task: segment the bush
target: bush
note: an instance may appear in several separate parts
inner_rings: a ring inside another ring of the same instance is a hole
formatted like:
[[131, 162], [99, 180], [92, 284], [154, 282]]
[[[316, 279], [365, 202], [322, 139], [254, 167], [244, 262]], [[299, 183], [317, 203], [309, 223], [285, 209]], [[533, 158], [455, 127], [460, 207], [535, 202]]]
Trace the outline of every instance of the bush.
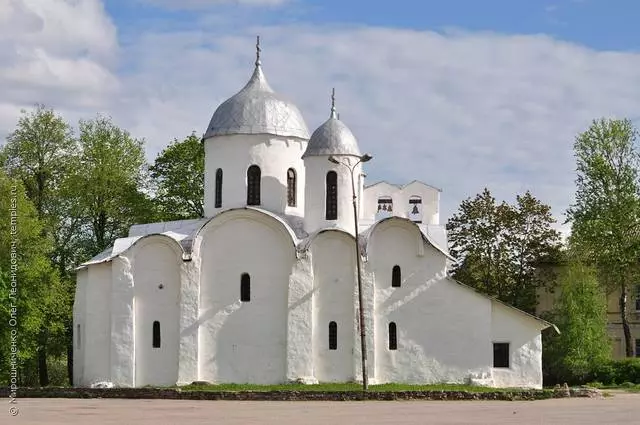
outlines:
[[627, 383], [640, 384], [640, 358], [627, 358], [629, 359], [607, 361], [594, 368], [589, 379], [591, 381], [595, 381], [600, 382], [604, 385], [619, 385]]

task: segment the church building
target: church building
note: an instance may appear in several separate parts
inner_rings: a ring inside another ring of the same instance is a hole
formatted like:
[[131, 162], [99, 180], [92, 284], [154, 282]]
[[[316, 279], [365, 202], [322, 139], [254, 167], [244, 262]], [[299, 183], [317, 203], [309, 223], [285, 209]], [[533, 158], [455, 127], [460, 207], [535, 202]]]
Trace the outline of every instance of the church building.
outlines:
[[[362, 380], [360, 326], [364, 324], [369, 383], [469, 383], [498, 387], [542, 387], [541, 331], [553, 325], [476, 291], [452, 279], [446, 271], [454, 260], [448, 252], [445, 228], [439, 221], [440, 190], [417, 180], [403, 186], [384, 182], [366, 184], [362, 165], [371, 158], [338, 115], [333, 101], [326, 121], [310, 134], [299, 108], [271, 88], [262, 69], [259, 46], [254, 71], [246, 85], [216, 109], [203, 136], [205, 152], [204, 219], [133, 225], [127, 237], [116, 239], [115, 245], [78, 267], [74, 311], [74, 384], [81, 387], [104, 381], [123, 387], [184, 385], [197, 381], [220, 383], [352, 382]], [[356, 243], [359, 248], [364, 323], [360, 324]]]

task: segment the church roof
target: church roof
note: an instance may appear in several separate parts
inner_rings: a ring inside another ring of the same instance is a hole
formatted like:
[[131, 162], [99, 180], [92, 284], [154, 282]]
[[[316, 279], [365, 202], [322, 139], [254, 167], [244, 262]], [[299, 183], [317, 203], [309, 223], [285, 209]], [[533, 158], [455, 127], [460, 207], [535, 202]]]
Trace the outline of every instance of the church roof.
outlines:
[[274, 92], [268, 83], [262, 69], [259, 56], [260, 48], [257, 44], [258, 53], [254, 71], [248, 83], [236, 94], [224, 102], [216, 109], [204, 135], [203, 139], [216, 136], [242, 134], [268, 134], [287, 137], [295, 137], [305, 139], [309, 139], [309, 132], [305, 122], [298, 108], [288, 99]]
[[333, 91], [332, 96], [332, 105], [329, 119], [314, 131], [310, 139], [306, 150], [302, 158], [310, 156], [331, 155], [349, 155], [360, 156], [361, 154], [358, 145], [357, 140], [351, 131], [338, 117], [335, 106], [335, 96]]

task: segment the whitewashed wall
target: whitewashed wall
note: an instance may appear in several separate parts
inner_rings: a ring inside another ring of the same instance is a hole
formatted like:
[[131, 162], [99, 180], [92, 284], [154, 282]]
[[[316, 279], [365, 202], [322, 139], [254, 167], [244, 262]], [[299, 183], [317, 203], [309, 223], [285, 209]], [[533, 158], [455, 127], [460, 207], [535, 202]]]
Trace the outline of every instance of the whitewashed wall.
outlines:
[[[411, 223], [401, 220], [390, 220], [379, 224], [371, 235], [367, 267], [374, 272], [376, 285], [375, 300], [376, 315], [375, 324], [375, 349], [376, 382], [407, 382], [414, 383], [465, 382], [471, 373], [490, 372], [488, 366], [492, 360], [491, 341], [491, 302], [460, 286], [450, 282], [444, 277], [445, 257], [429, 245], [424, 245], [418, 229]], [[388, 326], [391, 321], [397, 324], [398, 350], [388, 350]], [[394, 265], [400, 265], [402, 273], [401, 288], [391, 288], [391, 272]]]
[[[301, 158], [306, 148], [307, 141], [295, 138], [284, 138], [268, 135], [231, 135], [210, 138], [205, 141], [205, 175], [204, 202], [205, 216], [210, 217], [221, 211], [246, 205], [247, 195], [247, 169], [252, 165], [258, 165], [261, 170], [261, 207], [274, 212], [302, 216], [304, 211], [305, 197], [305, 169]], [[297, 207], [287, 207], [287, 171], [290, 167], [295, 169], [297, 177]], [[215, 177], [217, 168], [223, 169], [222, 208], [215, 208]]]
[[510, 368], [493, 368], [493, 377], [494, 385], [498, 387], [521, 387], [542, 388], [542, 344], [540, 330], [540, 322], [498, 302], [492, 301], [492, 342], [508, 342], [510, 346]]
[[86, 268], [77, 271], [77, 276], [73, 312], [73, 342], [74, 352], [73, 375], [73, 382], [74, 386], [82, 386], [84, 382], [85, 352], [86, 338], [85, 334], [86, 322], [86, 287], [88, 283], [88, 271]]
[[111, 323], [110, 312], [110, 305], [112, 283], [111, 262], [91, 265], [87, 270], [86, 291], [84, 342], [84, 370], [81, 385], [86, 386], [98, 381], [107, 381], [111, 380], [110, 367], [110, 352], [111, 336], [110, 327]]
[[365, 188], [364, 191], [363, 210], [362, 214], [363, 222], [373, 223], [376, 218], [379, 197], [391, 197], [393, 202], [393, 215], [398, 217], [409, 218], [410, 205], [408, 200], [413, 196], [420, 196], [422, 200], [422, 223], [430, 225], [439, 224], [439, 203], [440, 191], [437, 189], [417, 181], [415, 181], [405, 186], [401, 187], [384, 182], [380, 182]]
[[[313, 357], [315, 378], [321, 382], [346, 382], [354, 380], [353, 350], [356, 337], [353, 328], [355, 289], [355, 247], [353, 237], [341, 231], [334, 230], [321, 232], [311, 241], [311, 250], [313, 270]], [[329, 350], [329, 324], [333, 320], [337, 325], [337, 350]]]
[[[181, 250], [176, 242], [165, 236], [149, 236], [134, 245], [131, 253], [133, 268], [135, 316], [135, 385], [139, 387], [147, 385], [162, 386], [175, 385], [178, 379], [178, 359], [180, 310], [179, 306], [181, 281], [180, 276]], [[153, 321], [160, 322], [160, 348], [152, 347]]]
[[[272, 217], [254, 210], [239, 210], [222, 213], [211, 220], [201, 231], [197, 241], [201, 263], [199, 337], [199, 379], [215, 382], [248, 382], [264, 384], [280, 383], [286, 381], [287, 337], [287, 315], [289, 277], [296, 259], [294, 242], [284, 225]], [[240, 281], [242, 273], [249, 273], [251, 280], [251, 301], [240, 302]]]
[[[328, 162], [328, 156], [311, 156], [304, 159], [306, 175], [304, 222], [305, 229], [309, 234], [325, 228], [339, 228], [353, 234], [354, 230], [354, 220], [352, 198], [352, 185], [350, 172], [345, 166]], [[329, 171], [336, 171], [338, 179], [338, 220], [326, 220], [326, 176]], [[362, 165], [359, 164], [354, 171], [356, 190], [358, 192], [358, 177], [362, 172]], [[345, 159], [355, 161], [354, 157], [343, 157]]]

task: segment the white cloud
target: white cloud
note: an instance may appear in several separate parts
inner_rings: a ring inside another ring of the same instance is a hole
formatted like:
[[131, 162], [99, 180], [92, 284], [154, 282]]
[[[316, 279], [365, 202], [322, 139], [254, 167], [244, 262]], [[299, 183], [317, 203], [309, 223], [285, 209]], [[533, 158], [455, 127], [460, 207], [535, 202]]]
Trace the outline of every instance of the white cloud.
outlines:
[[[456, 209], [461, 200], [489, 187], [497, 198], [513, 201], [516, 194], [528, 190], [551, 206], [559, 219], [573, 197], [574, 162], [571, 148], [576, 134], [587, 127], [593, 118], [608, 116], [637, 118], [640, 107], [640, 53], [601, 52], [541, 35], [522, 36], [452, 31], [445, 33], [384, 28], [313, 25], [250, 27], [237, 23], [234, 33], [222, 33], [206, 25], [181, 32], [149, 32], [140, 34], [120, 49], [118, 59], [127, 71], [114, 81], [106, 66], [106, 74], [93, 73], [95, 80], [68, 78], [103, 94], [100, 105], [85, 108], [87, 117], [107, 108], [118, 122], [137, 136], [147, 138], [150, 159], [174, 137], [184, 137], [194, 130], [201, 134], [216, 106], [243, 86], [252, 71], [255, 33], [262, 36], [264, 70], [273, 88], [292, 98], [303, 112], [311, 131], [329, 115], [329, 92], [335, 85], [340, 116], [360, 140], [361, 149], [375, 156], [367, 168], [370, 180], [384, 179], [401, 183], [418, 178], [443, 189], [441, 200], [443, 221]], [[0, 104], [0, 114], [9, 109]]]

